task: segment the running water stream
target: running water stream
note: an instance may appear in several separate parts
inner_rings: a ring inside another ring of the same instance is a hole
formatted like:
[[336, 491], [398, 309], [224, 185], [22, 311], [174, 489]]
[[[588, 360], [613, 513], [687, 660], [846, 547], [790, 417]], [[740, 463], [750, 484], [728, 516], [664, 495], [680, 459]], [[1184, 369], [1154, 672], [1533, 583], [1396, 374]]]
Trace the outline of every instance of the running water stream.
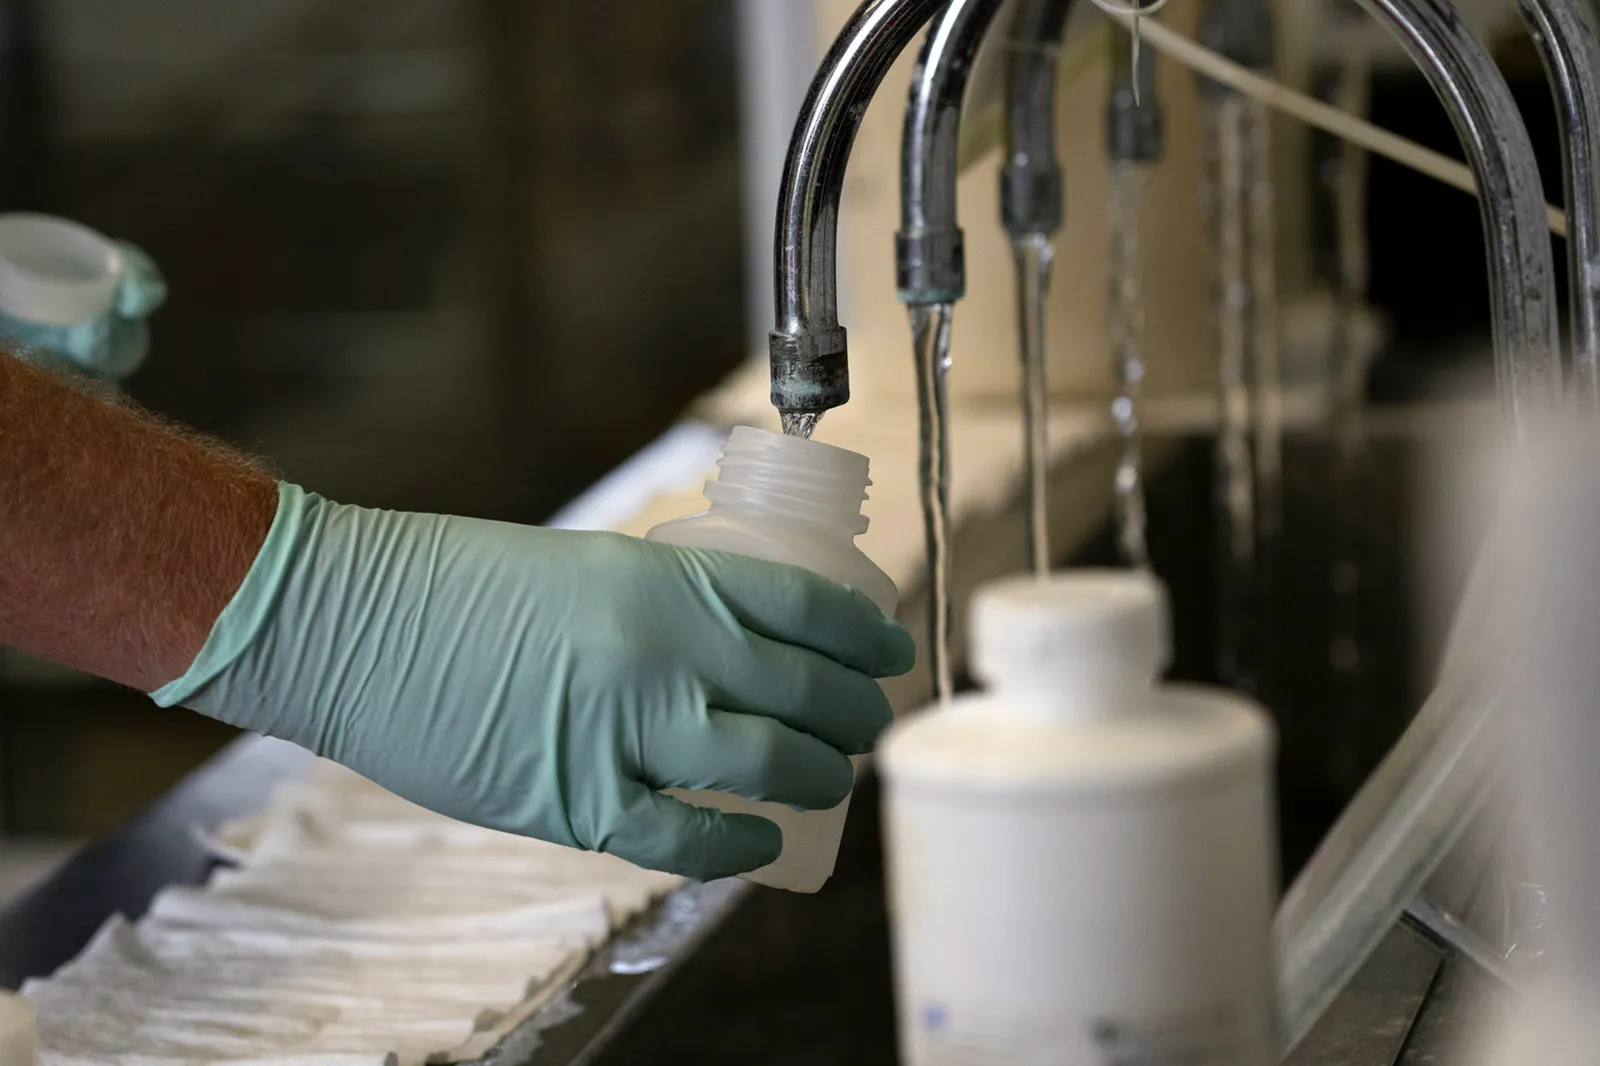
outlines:
[[1252, 379], [1257, 528], [1264, 568], [1270, 567], [1273, 547], [1281, 533], [1283, 518], [1283, 398], [1279, 307], [1277, 278], [1275, 185], [1272, 161], [1272, 112], [1266, 104], [1250, 99], [1245, 109], [1244, 170], [1248, 189], [1247, 244], [1251, 345], [1249, 373]]
[[912, 329], [919, 404], [919, 480], [925, 532], [929, 623], [929, 652], [935, 699], [944, 706], [953, 694], [951, 643], [953, 612], [951, 592], [950, 507], [950, 453], [948, 437], [948, 393], [947, 388], [952, 304], [912, 304], [908, 307]]
[[1048, 234], [1026, 234], [1013, 240], [1020, 356], [1022, 364], [1022, 411], [1024, 435], [1024, 473], [1026, 478], [1029, 558], [1036, 575], [1046, 576], [1050, 568], [1050, 544], [1048, 526], [1048, 470], [1049, 466], [1048, 397], [1046, 374], [1046, 313], [1054, 246]]
[[1283, 396], [1277, 275], [1275, 185], [1272, 157], [1272, 112], [1266, 104], [1252, 99], [1245, 105], [1243, 167], [1247, 192], [1246, 237], [1250, 319], [1249, 375], [1253, 401], [1252, 413], [1256, 534], [1256, 559], [1252, 586], [1251, 653], [1256, 694], [1273, 706], [1278, 678], [1280, 612], [1278, 590], [1283, 517]]
[[1108, 330], [1117, 388], [1111, 411], [1120, 446], [1114, 482], [1117, 544], [1125, 563], [1142, 568], [1149, 568], [1142, 468], [1142, 431], [1138, 401], [1145, 372], [1144, 317], [1140, 234], [1146, 167], [1136, 163], [1119, 163], [1112, 166], [1110, 194], [1109, 310]]
[[[1368, 284], [1367, 194], [1369, 161], [1366, 151], [1348, 141], [1339, 148], [1334, 196], [1338, 301], [1333, 357], [1334, 361], [1333, 561], [1329, 573], [1333, 602], [1332, 632], [1328, 652], [1333, 677], [1336, 721], [1367, 722], [1371, 714], [1366, 687], [1371, 668], [1361, 615], [1362, 567], [1367, 541], [1365, 519], [1370, 473], [1365, 416], [1367, 378], [1372, 357], [1371, 340], [1358, 325], [1367, 312]], [[1340, 69], [1333, 102], [1346, 111], [1362, 117], [1368, 113], [1371, 90], [1371, 62], [1365, 37], [1352, 33]], [[1348, 743], [1335, 753], [1341, 777], [1354, 789], [1364, 770], [1360, 748]]]
[[1220, 416], [1217, 440], [1217, 489], [1220, 532], [1217, 648], [1219, 681], [1250, 691], [1254, 689], [1251, 623], [1256, 564], [1255, 471], [1250, 447], [1251, 399], [1248, 373], [1251, 297], [1247, 250], [1248, 178], [1248, 101], [1233, 92], [1221, 92], [1205, 100], [1207, 172], [1217, 275], [1217, 363]]
[[780, 412], [782, 434], [810, 440], [824, 412], [784, 410]]

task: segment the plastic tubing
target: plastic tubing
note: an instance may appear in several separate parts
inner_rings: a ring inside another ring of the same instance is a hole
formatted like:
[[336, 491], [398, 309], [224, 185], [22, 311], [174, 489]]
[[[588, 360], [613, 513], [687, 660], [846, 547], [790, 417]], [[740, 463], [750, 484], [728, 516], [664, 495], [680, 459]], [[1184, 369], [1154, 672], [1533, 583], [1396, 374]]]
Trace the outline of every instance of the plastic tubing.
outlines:
[[1495, 600], [1490, 578], [1494, 543], [1492, 538], [1472, 574], [1445, 651], [1441, 680], [1404, 734], [1345, 810], [1282, 901], [1275, 920], [1281, 1050], [1286, 1056], [1304, 1037], [1418, 895], [1482, 807], [1493, 781], [1498, 720], [1505, 698], [1504, 686], [1494, 675], [1488, 622]]

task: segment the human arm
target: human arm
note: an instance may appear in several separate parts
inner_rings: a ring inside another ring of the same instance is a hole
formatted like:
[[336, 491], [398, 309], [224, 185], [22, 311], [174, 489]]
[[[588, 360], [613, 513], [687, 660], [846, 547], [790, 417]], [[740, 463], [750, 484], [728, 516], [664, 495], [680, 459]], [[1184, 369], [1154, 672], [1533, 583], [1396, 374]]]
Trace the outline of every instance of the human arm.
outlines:
[[181, 675], [200, 650], [214, 621], [240, 585], [265, 537], [278, 504], [275, 479], [242, 457], [128, 405], [113, 403], [0, 351], [0, 643], [147, 691]]
[[914, 652], [908, 635], [860, 595], [802, 570], [604, 534], [581, 534], [442, 516], [380, 511], [334, 503], [262, 475], [248, 463], [134, 412], [77, 393], [0, 355], [0, 573], [0, 640], [153, 691], [154, 698], [307, 746], [432, 809], [492, 827], [620, 855], [642, 864], [708, 878], [765, 866], [782, 846], [777, 828], [762, 819], [693, 808], [660, 794], [662, 788], [712, 789], [807, 807], [833, 806], [852, 780], [847, 755], [866, 751], [889, 719], [888, 702], [871, 678], [909, 670]]

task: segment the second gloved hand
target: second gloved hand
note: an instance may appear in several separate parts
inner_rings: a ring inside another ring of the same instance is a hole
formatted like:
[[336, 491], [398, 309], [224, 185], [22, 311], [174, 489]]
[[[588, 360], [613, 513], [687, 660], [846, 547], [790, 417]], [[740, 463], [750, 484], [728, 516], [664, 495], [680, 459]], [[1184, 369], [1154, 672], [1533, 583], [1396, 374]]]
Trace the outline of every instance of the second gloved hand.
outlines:
[[854, 778], [847, 755], [867, 752], [890, 719], [888, 702], [872, 678], [900, 674], [911, 667], [915, 649], [909, 635], [861, 595], [797, 568], [603, 534], [568, 532], [443, 516], [390, 512], [340, 505], [283, 484], [277, 517], [254, 565], [187, 674], [151, 695], [162, 705], [181, 704], [241, 727], [298, 742], [435, 811], [494, 828], [617, 855], [638, 864], [704, 879], [752, 870], [777, 858], [782, 834], [766, 819], [696, 808], [659, 794], [663, 788], [709, 789], [809, 808], [831, 808], [847, 794]]

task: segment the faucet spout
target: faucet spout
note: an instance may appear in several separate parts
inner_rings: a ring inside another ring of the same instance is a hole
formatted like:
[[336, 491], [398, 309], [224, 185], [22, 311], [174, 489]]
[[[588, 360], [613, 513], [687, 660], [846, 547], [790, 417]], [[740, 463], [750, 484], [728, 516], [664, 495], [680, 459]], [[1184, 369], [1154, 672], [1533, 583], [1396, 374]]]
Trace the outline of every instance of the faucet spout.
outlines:
[[1110, 94], [1106, 114], [1107, 155], [1113, 165], [1150, 166], [1160, 162], [1164, 149], [1164, 121], [1162, 108], [1156, 89], [1154, 54], [1147, 49], [1141, 49], [1137, 57], [1117, 39], [1112, 46]]
[[782, 413], [820, 413], [849, 401], [847, 331], [838, 323], [837, 236], [839, 205], [849, 156], [866, 109], [894, 61], [927, 22], [944, 6], [944, 0], [865, 0], [847, 22], [814, 77], [791, 140], [780, 191], [776, 222], [775, 269], [776, 326], [770, 336], [771, 401]]
[[904, 123], [901, 168], [901, 231], [896, 235], [897, 285], [901, 301], [915, 306], [955, 302], [966, 294], [964, 236], [957, 217], [960, 122], [966, 89], [978, 51], [1003, 0], [951, 0], [927, 37], [912, 80]]
[[1056, 149], [1056, 91], [1059, 53], [1073, 0], [1019, 0], [1010, 29], [1006, 72], [1005, 133], [1005, 161], [1001, 173], [1001, 214], [1003, 227], [1013, 240], [1032, 235], [1048, 236], [1058, 231], [1063, 221], [1063, 176]]

